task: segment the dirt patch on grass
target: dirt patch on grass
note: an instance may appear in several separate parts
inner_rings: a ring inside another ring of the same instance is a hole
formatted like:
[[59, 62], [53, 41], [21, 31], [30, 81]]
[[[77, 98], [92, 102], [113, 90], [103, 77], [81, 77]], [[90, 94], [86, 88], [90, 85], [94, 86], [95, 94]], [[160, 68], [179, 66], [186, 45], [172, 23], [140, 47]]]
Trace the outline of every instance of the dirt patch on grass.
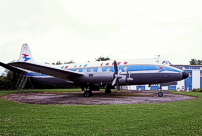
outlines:
[[103, 92], [93, 92], [93, 96], [91, 97], [85, 97], [83, 96], [83, 92], [59, 92], [53, 93], [55, 92], [31, 93], [19, 93], [9, 94], [1, 97], [2, 99], [26, 104], [45, 104], [66, 105], [90, 105], [117, 104], [127, 104], [148, 103], [163, 103], [177, 101], [183, 101], [192, 99], [196, 99], [196, 97], [194, 97], [182, 95], [171, 94], [171, 93], [167, 91], [163, 92], [165, 96], [161, 97], [157, 96], [158, 91], [121, 91], [120, 93], [116, 91], [114, 91], [110, 94], [106, 94]]

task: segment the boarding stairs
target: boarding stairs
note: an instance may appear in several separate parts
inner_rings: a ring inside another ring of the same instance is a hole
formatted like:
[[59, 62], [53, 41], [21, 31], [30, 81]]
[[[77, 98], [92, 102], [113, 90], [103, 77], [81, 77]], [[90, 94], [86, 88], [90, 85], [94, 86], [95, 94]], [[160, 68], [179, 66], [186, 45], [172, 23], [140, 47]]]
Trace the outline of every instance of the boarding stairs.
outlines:
[[[22, 91], [24, 88], [28, 80], [30, 81], [28, 82], [30, 82], [33, 89], [34, 89], [34, 88], [29, 77], [27, 72], [23, 71], [25, 72], [21, 72], [23, 73], [21, 74], [17, 83], [16, 86], [18, 88], [17, 91], [22, 92]], [[27, 91], [28, 91], [28, 90], [27, 89]]]

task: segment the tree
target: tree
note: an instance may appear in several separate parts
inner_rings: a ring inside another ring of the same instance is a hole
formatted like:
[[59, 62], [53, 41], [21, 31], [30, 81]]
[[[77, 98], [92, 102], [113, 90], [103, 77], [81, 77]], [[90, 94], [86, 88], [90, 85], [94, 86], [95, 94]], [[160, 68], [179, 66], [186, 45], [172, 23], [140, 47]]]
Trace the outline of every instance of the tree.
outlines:
[[6, 76], [0, 76], [0, 89], [5, 90], [9, 89], [10, 85], [10, 82]]
[[61, 61], [57, 61], [56, 64], [57, 65], [62, 65]]
[[99, 56], [101, 57], [95, 58], [96, 61], [106, 61], [111, 60], [108, 55], [108, 57]]
[[13, 72], [8, 70], [7, 72], [6, 70], [6, 75], [8, 76], [1, 76], [0, 79], [0, 89], [7, 89], [5, 90], [10, 89], [16, 89], [16, 84], [19, 78], [19, 75]]
[[[69, 64], [76, 63], [72, 60], [70, 61], [66, 61], [68, 62], [61, 63], [61, 61], [57, 61], [56, 63], [52, 63], [52, 65], [56, 65]], [[44, 62], [47, 64], [50, 64], [46, 62]]]
[[71, 61], [65, 62], [63, 63], [66, 64], [70, 64], [75, 63], [75, 61], [74, 63], [72, 59]]
[[190, 59], [192, 60], [188, 62], [190, 62], [190, 65], [201, 65], [202, 64], [202, 60]]

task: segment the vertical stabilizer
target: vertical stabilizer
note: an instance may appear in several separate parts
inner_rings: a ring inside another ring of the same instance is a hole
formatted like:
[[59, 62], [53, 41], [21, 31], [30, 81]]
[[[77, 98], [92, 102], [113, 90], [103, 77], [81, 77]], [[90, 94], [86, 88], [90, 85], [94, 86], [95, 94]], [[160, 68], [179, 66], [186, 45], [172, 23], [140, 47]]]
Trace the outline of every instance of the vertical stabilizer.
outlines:
[[26, 43], [22, 45], [20, 56], [18, 61], [20, 61], [23, 62], [21, 61], [26, 62], [35, 62], [35, 61], [32, 56], [31, 53], [31, 52], [29, 47]]

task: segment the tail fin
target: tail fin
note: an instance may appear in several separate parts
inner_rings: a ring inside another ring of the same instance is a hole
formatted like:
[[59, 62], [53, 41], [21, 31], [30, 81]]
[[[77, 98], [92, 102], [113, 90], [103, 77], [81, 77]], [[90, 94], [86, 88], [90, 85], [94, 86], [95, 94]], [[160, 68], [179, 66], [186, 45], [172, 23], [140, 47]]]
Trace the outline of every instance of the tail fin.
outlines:
[[32, 56], [31, 53], [31, 52], [29, 47], [26, 43], [22, 45], [20, 56], [18, 61], [29, 62], [35, 62], [35, 61]]

